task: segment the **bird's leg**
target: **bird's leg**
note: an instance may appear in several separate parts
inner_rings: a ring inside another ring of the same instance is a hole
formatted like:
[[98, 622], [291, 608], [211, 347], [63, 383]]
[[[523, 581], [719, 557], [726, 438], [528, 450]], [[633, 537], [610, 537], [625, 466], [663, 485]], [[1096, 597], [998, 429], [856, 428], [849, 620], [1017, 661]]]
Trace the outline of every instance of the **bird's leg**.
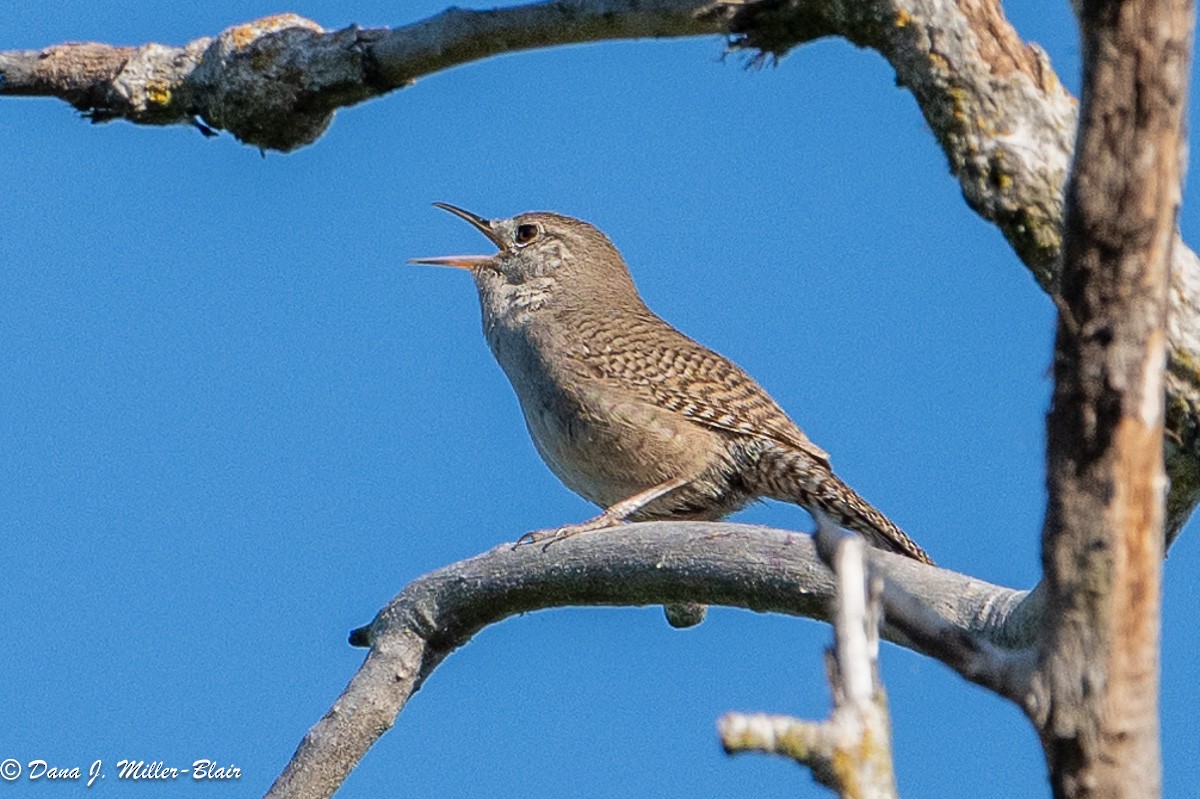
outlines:
[[581, 523], [550, 529], [529, 532], [520, 537], [514, 545], [514, 548], [521, 545], [544, 542], [545, 546], [577, 534], [612, 527], [626, 522], [628, 517], [658, 498], [691, 482], [692, 477], [680, 477], [661, 483], [614, 504], [595, 517]]

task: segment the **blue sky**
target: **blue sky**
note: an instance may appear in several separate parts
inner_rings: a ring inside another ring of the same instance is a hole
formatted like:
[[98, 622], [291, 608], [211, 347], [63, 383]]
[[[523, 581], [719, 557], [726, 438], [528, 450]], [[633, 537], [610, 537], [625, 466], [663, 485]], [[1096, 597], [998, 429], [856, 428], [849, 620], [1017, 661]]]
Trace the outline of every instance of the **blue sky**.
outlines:
[[[6, 189], [0, 196], [0, 342], [0, 564], [2, 714], [0, 756], [70, 766], [132, 758], [186, 765], [201, 757], [242, 768], [241, 785], [211, 788], [228, 796], [262, 793], [362, 661], [344, 639], [414, 577], [536, 528], [588, 518], [595, 510], [560, 485], [531, 448], [512, 392], [481, 339], [475, 295], [466, 273], [405, 265], [414, 256], [486, 250], [482, 237], [429, 203], [447, 201], [491, 217], [547, 208], [594, 221], [621, 247], [651, 308], [751, 371], [832, 458], [838, 473], [908, 530], [943, 565], [1011, 586], [1031, 586], [1037, 578], [1053, 308], [994, 228], [970, 213], [914, 103], [879, 56], [833, 40], [799, 49], [775, 68], [748, 72], [713, 39], [586, 46], [499, 58], [433, 76], [388, 97], [340, 113], [322, 142], [285, 157], [188, 130], [88, 125], [56, 100], [0, 99], [0, 140]], [[820, 716], [829, 708], [820, 654], [830, 631], [814, 622], [716, 608], [702, 627], [676, 633], [654, 609], [564, 609], [507, 620], [447, 659], [346, 784], [341, 796], [825, 796], [802, 770], [779, 760], [721, 755], [713, 723], [727, 709]], [[900, 791], [907, 796], [1048, 796], [1039, 744], [1019, 712], [934, 663], [889, 645], [882, 663], [892, 704]], [[132, 0], [48, 1], [7, 9], [0, 49], [33, 48], [69, 40], [179, 43], [267, 13], [292, 10], [330, 27], [400, 25], [440, 11], [440, 2], [154, 4]], [[1193, 622], [1200, 562], [1194, 523], [1166, 561], [1163, 681], [1165, 794], [1188, 797], [1200, 776], [1200, 740], [1193, 734], [1200, 637]], [[1078, 43], [1067, 3], [1009, 2], [1018, 31], [1045, 46], [1066, 85], [1078, 87]], [[803, 530], [811, 523], [796, 507], [760, 504], [738, 518]], [[1194, 245], [1200, 240], [1196, 214], [1185, 204], [1180, 225]], [[102, 792], [122, 796], [140, 790], [109, 777]], [[40, 786], [19, 781], [7, 790], [32, 795]]]

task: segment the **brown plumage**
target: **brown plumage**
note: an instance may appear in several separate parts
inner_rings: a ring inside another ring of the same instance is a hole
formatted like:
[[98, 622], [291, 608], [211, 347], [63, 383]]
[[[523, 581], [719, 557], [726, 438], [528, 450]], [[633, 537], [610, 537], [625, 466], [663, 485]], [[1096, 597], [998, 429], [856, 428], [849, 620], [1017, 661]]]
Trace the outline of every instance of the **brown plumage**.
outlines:
[[828, 458], [749, 375], [727, 359], [684, 335], [652, 312], [640, 298], [621, 255], [602, 232], [582, 221], [545, 211], [490, 221], [448, 205], [438, 205], [472, 223], [500, 249], [495, 255], [418, 259], [414, 261], [469, 269], [478, 289], [486, 339], [518, 396], [534, 445], [549, 467], [572, 490], [605, 509], [600, 517], [550, 533], [558, 538], [631, 520], [722, 518], [762, 496], [822, 510], [845, 527], [864, 535], [873, 545], [931, 563], [925, 551], [832, 473]]

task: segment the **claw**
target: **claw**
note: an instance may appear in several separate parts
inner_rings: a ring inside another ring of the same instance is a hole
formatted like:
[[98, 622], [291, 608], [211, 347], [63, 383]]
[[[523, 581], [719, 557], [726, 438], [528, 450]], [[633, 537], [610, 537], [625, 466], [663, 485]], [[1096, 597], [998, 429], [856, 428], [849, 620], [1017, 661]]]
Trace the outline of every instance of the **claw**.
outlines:
[[511, 549], [515, 550], [523, 545], [536, 543], [539, 539], [539, 536], [548, 531], [530, 531], [519, 537], [513, 545]]
[[513, 545], [513, 550], [524, 545], [542, 543], [542, 550], [546, 551], [550, 545], [578, 534], [612, 527], [627, 523], [624, 519], [606, 511], [595, 517], [578, 524], [566, 525], [561, 527], [527, 532], [519, 538]]

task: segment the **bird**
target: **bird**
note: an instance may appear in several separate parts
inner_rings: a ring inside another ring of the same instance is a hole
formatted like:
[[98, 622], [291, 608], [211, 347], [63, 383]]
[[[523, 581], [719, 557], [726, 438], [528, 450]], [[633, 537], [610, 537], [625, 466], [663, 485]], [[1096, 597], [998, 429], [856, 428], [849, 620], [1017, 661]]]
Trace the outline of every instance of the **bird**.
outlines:
[[653, 312], [641, 298], [624, 258], [605, 234], [587, 222], [553, 212], [529, 212], [493, 220], [445, 203], [433, 204], [471, 224], [499, 250], [492, 254], [412, 258], [410, 263], [462, 268], [473, 276], [481, 309], [483, 332], [491, 351], [515, 390], [533, 445], [548, 467], [569, 489], [603, 509], [600, 514], [584, 522], [526, 534], [517, 543], [543, 542], [545, 546], [573, 535], [641, 520], [719, 520], [764, 497], [824, 512], [843, 528], [859, 533], [872, 545], [932, 565], [931, 557], [903, 531], [832, 472], [828, 454], [815, 444], [757, 382], [735, 363], [685, 335]]

